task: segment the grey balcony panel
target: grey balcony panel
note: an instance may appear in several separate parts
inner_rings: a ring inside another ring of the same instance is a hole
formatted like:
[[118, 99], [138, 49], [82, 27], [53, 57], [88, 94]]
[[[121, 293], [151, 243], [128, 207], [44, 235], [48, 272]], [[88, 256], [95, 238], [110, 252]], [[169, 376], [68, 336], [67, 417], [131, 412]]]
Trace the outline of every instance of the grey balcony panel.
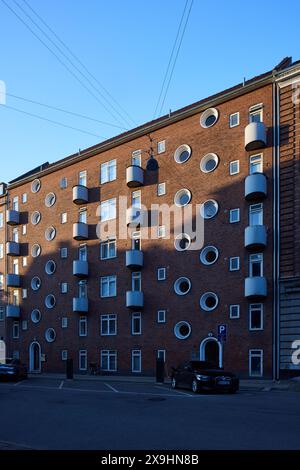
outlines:
[[6, 243], [6, 254], [9, 256], [19, 256], [20, 254], [20, 244], [16, 242], [10, 241]]
[[260, 276], [256, 276], [254, 277], [247, 277], [245, 280], [245, 297], [251, 299], [261, 299], [266, 297], [267, 295], [267, 282], [265, 277]]
[[147, 211], [144, 210], [140, 208], [133, 207], [129, 207], [127, 210], [126, 215], [126, 219], [127, 225], [136, 226], [134, 227], [143, 226], [147, 226]]
[[6, 308], [6, 317], [9, 318], [20, 318], [20, 306], [9, 304]]
[[266, 227], [263, 225], [253, 225], [255, 226], [250, 226], [246, 227], [244, 236], [244, 240], [245, 248], [251, 249], [254, 248], [265, 248], [267, 243], [267, 236]]
[[78, 260], [74, 260], [73, 263], [73, 275], [79, 277], [88, 277], [89, 270], [88, 267], [88, 262], [86, 261]]
[[142, 186], [144, 183], [144, 172], [143, 168], [140, 167], [135, 165], [132, 165], [126, 168], [126, 178], [127, 186], [130, 187], [135, 187]]
[[126, 307], [134, 309], [144, 308], [144, 295], [142, 291], [127, 291], [126, 294]]
[[89, 198], [88, 192], [88, 188], [84, 186], [80, 185], [78, 185], [73, 187], [73, 202], [76, 204], [83, 204], [88, 202]]
[[245, 182], [245, 198], [248, 200], [261, 198], [265, 198], [267, 195], [267, 181], [266, 176], [262, 173], [256, 173], [246, 177]]
[[76, 240], [84, 240], [88, 239], [88, 224], [82, 223], [83, 222], [73, 223], [73, 238]]
[[139, 268], [143, 267], [144, 262], [143, 257], [144, 259], [143, 252], [140, 250], [129, 250], [127, 251], [126, 252], [126, 267], [133, 268]]
[[86, 313], [88, 313], [88, 298], [82, 298], [76, 297], [78, 298], [73, 298], [73, 312]]
[[266, 147], [267, 143], [266, 130], [265, 124], [262, 122], [253, 122], [248, 124], [245, 128], [245, 147], [246, 151], [250, 151], [265, 147]]
[[7, 224], [12, 225], [16, 225], [20, 224], [20, 212], [15, 210], [7, 210], [6, 213], [6, 218]]
[[21, 280], [20, 275], [16, 274], [7, 274], [6, 279], [6, 283], [7, 287], [20, 287], [21, 283]]

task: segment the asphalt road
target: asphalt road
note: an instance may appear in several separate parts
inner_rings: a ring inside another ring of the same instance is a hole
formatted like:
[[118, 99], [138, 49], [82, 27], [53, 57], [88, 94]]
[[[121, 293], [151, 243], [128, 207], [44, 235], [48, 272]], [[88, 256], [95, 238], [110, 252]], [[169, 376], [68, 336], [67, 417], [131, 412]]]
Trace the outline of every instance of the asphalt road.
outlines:
[[183, 390], [174, 392], [168, 385], [163, 385], [117, 382], [65, 381], [53, 379], [34, 378], [16, 384], [0, 383], [0, 449], [77, 450], [108, 450], [169, 449], [186, 450], [237, 449], [241, 450], [254, 449], [300, 449], [300, 394], [295, 392], [273, 391], [268, 392], [245, 390], [235, 395], [194, 395]]

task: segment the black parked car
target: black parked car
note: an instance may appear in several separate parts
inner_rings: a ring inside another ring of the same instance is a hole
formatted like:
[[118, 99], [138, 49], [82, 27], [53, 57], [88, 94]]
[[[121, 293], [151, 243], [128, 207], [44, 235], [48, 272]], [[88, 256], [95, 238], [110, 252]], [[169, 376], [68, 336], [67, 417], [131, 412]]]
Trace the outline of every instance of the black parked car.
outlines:
[[239, 388], [239, 379], [232, 373], [226, 371], [206, 361], [188, 361], [176, 368], [172, 368], [172, 372], [171, 376], [172, 382], [172, 388], [182, 387], [191, 389], [195, 393], [202, 391], [225, 391], [231, 393], [235, 393]]
[[19, 359], [7, 358], [4, 363], [0, 363], [0, 380], [17, 380], [26, 379], [28, 375], [27, 369], [26, 365], [22, 364]]

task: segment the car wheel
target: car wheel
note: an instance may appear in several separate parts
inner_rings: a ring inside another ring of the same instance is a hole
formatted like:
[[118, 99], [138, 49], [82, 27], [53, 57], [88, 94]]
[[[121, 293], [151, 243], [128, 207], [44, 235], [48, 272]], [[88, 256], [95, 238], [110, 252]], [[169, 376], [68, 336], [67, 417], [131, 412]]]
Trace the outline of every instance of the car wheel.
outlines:
[[197, 393], [199, 392], [198, 383], [196, 379], [194, 379], [192, 383], [192, 389], [193, 393]]
[[174, 389], [178, 388], [177, 387], [177, 382], [175, 378], [174, 377], [172, 378], [171, 387]]

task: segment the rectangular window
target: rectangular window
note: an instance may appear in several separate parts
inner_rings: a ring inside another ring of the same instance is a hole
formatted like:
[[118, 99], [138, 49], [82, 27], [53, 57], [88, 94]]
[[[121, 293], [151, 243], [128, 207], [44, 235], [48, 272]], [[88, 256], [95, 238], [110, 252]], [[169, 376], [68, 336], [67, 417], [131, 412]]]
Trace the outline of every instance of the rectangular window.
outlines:
[[87, 222], [87, 209], [85, 208], [83, 208], [79, 210], [78, 215], [78, 221], [79, 223], [83, 223], [86, 224]]
[[60, 181], [60, 188], [62, 189], [66, 189], [68, 184], [67, 183], [67, 179], [66, 177], [62, 177]]
[[28, 294], [27, 289], [22, 289], [22, 299], [27, 299], [28, 295], [26, 294]]
[[139, 231], [134, 231], [136, 232], [132, 232], [131, 236], [132, 240], [132, 249], [135, 250], [141, 250], [141, 232]]
[[60, 255], [61, 259], [66, 259], [68, 256], [68, 248], [66, 247], [62, 247], [64, 248], [60, 248]]
[[13, 290], [12, 297], [12, 301], [14, 306], [19, 306], [19, 291], [17, 290]]
[[28, 328], [28, 322], [27, 320], [23, 320], [21, 324], [21, 327], [23, 331], [26, 331]]
[[105, 336], [116, 335], [117, 333], [117, 315], [115, 314], [108, 314], [104, 315], [101, 315], [100, 320], [101, 318], [101, 328], [100, 332], [101, 336]]
[[263, 330], [263, 304], [250, 304], [249, 307], [249, 330], [252, 331]]
[[86, 244], [82, 244], [84, 245], [80, 245], [78, 249], [78, 259], [81, 261], [87, 261], [88, 257], [88, 249]]
[[12, 209], [16, 211], [20, 210], [19, 209], [19, 200], [18, 196], [14, 196], [16, 197], [13, 197], [12, 204]]
[[16, 243], [20, 242], [19, 241], [19, 233], [18, 228], [14, 228], [12, 234], [12, 240]]
[[115, 180], [117, 176], [116, 171], [116, 159], [109, 161], [101, 164], [100, 177], [100, 183], [102, 184]]
[[27, 233], [27, 227], [28, 226], [24, 225], [22, 227], [22, 234], [24, 237]]
[[67, 223], [67, 213], [62, 213], [61, 216], [61, 223], [63, 224]]
[[230, 128], [231, 128], [235, 127], [239, 125], [239, 112], [235, 112], [237, 113], [230, 114], [229, 119], [229, 124]]
[[249, 206], [249, 224], [250, 226], [259, 225], [263, 225], [263, 204], [261, 203], [257, 203], [259, 204], [253, 204]]
[[166, 310], [158, 310], [157, 313], [157, 323], [166, 323]]
[[230, 257], [229, 260], [229, 270], [232, 271], [236, 271], [240, 269], [240, 257]]
[[1, 306], [0, 309], [0, 321], [4, 321], [4, 314], [5, 310], [4, 307]]
[[113, 371], [111, 372], [117, 371], [117, 351], [113, 350], [101, 350], [101, 369], [104, 371]]
[[250, 167], [249, 168], [249, 174], [251, 175], [255, 173], [262, 173], [263, 171], [263, 158], [262, 154], [256, 154], [258, 155], [254, 155], [250, 156], [249, 163]]
[[14, 259], [13, 262], [13, 274], [14, 274], [18, 275], [19, 273], [19, 263], [18, 259]]
[[61, 292], [62, 294], [66, 294], [68, 291], [68, 283], [66, 282], [62, 282], [61, 285]]
[[230, 168], [229, 166], [230, 170], [230, 175], [234, 175], [239, 173], [240, 169], [239, 171], [239, 160], [234, 160], [236, 161], [231, 161], [230, 164]]
[[87, 281], [85, 280], [80, 280], [78, 283], [79, 290], [78, 288], [79, 295], [78, 293], [79, 297], [80, 298], [87, 298]]
[[131, 164], [136, 166], [140, 166], [141, 168], [141, 150], [137, 150], [133, 152], [132, 153]]
[[66, 317], [62, 317], [61, 320], [61, 327], [63, 328], [67, 328], [68, 326], [68, 318]]
[[0, 228], [3, 228], [4, 224], [4, 213], [2, 212], [0, 212]]
[[116, 198], [111, 198], [113, 199], [106, 200], [101, 202], [100, 207], [100, 217], [102, 222], [116, 218]]
[[87, 171], [85, 170], [81, 171], [80, 170], [78, 177], [78, 185], [85, 186], [86, 188], [87, 184]]
[[79, 335], [80, 337], [87, 336], [87, 317], [85, 316], [81, 316], [79, 319]]
[[252, 349], [254, 350], [249, 350], [249, 375], [252, 377], [259, 377], [263, 376], [263, 350], [259, 349]]
[[117, 292], [117, 279], [116, 275], [112, 275], [110, 276], [105, 276], [100, 278], [100, 296], [103, 298], [116, 296]]
[[132, 350], [131, 355], [132, 372], [136, 372], [137, 373], [141, 372], [141, 350]]
[[164, 140], [157, 142], [157, 153], [159, 154], [164, 153], [166, 149], [165, 140]]
[[238, 208], [234, 209], [231, 209], [230, 212], [230, 223], [236, 223], [240, 221], [240, 209]]
[[163, 183], [159, 183], [157, 186], [157, 196], [161, 196], [166, 194], [166, 184], [164, 181]]
[[164, 267], [160, 267], [162, 268], [157, 268], [157, 279], [158, 281], [162, 281], [166, 279], [166, 268]]
[[141, 272], [132, 272], [132, 291], [136, 291], [140, 292], [141, 290]]
[[166, 232], [165, 225], [161, 225], [163, 226], [158, 226], [157, 230], [157, 234], [158, 238], [162, 238], [166, 236]]
[[141, 335], [142, 331], [142, 322], [141, 313], [137, 312], [133, 312], [135, 313], [132, 313], [131, 322], [131, 334], [134, 335]]
[[19, 322], [13, 322], [12, 335], [13, 339], [18, 339], [20, 335], [20, 327]]
[[139, 190], [135, 191], [133, 191], [131, 197], [131, 203], [132, 207], [137, 208], [141, 208], [141, 191]]
[[22, 260], [22, 266], [25, 267], [27, 266], [27, 257], [23, 257]]
[[80, 350], [79, 353], [79, 370], [83, 371], [87, 370], [87, 350]]
[[262, 122], [263, 120], [263, 104], [261, 103], [254, 105], [249, 108], [249, 122]]
[[162, 359], [165, 363], [166, 359], [166, 350], [162, 349], [158, 350], [157, 351], [157, 357], [158, 359]]
[[251, 254], [249, 258], [249, 276], [252, 277], [259, 276], [263, 276], [263, 254], [261, 253], [257, 253], [259, 254]]
[[114, 258], [116, 257], [116, 239], [109, 239], [100, 243], [100, 259], [103, 260]]
[[23, 193], [22, 196], [22, 202], [23, 204], [27, 203], [27, 193]]
[[230, 318], [233, 319], [238, 319], [240, 316], [240, 305], [230, 305], [229, 310], [230, 314]]
[[4, 255], [4, 246], [1, 242], [0, 247], [0, 259], [3, 259]]
[[0, 274], [0, 290], [3, 290], [4, 288], [4, 275], [2, 274]]
[[66, 350], [62, 350], [61, 353], [61, 359], [62, 361], [66, 361], [68, 358], [68, 351]]

